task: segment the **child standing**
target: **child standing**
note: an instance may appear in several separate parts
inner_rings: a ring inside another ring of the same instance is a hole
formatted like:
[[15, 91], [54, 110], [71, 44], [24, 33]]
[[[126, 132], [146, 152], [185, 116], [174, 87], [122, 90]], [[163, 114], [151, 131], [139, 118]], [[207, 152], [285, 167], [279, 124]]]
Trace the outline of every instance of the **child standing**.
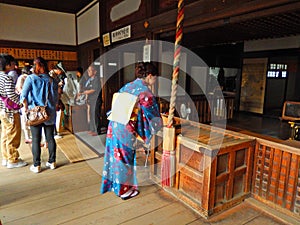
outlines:
[[[31, 68], [30, 66], [26, 66], [22, 68], [22, 73], [18, 78], [16, 84], [15, 90], [18, 95], [22, 94], [21, 93], [24, 82], [28, 75], [31, 74]], [[27, 143], [28, 144], [32, 142], [31, 137], [30, 131], [30, 127], [26, 125], [26, 116], [24, 107], [22, 107], [21, 110], [21, 127], [24, 133], [25, 143]]]

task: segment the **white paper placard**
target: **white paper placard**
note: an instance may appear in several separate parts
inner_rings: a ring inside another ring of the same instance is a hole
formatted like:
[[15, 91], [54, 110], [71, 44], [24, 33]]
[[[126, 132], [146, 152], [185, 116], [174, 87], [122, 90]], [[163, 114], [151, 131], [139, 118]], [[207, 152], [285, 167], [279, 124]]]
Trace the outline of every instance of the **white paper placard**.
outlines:
[[129, 25], [127, 26], [122, 28], [115, 31], [111, 32], [112, 43], [115, 42], [125, 39], [126, 39], [131, 37], [131, 25]]
[[146, 44], [145, 46], [144, 44], [143, 53], [143, 62], [150, 62], [151, 60], [151, 46], [150, 44]]

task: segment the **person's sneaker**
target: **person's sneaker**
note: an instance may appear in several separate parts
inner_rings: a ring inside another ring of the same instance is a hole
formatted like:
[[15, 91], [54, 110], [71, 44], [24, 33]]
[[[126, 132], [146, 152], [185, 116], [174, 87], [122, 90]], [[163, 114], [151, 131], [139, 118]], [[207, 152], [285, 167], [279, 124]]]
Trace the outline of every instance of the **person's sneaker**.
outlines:
[[43, 147], [48, 148], [48, 142], [43, 142], [45, 143], [40, 143], [40, 147]]
[[7, 165], [7, 160], [6, 159], [2, 159], [2, 166], [6, 167]]
[[51, 163], [47, 162], [46, 163], [46, 167], [48, 167], [52, 170], [54, 170], [56, 167], [56, 162]]
[[27, 165], [27, 162], [26, 162], [21, 159], [19, 159], [18, 162], [14, 163], [7, 162], [7, 168], [11, 169], [12, 168], [16, 168], [23, 167]]
[[26, 138], [25, 143], [28, 144], [32, 143], [32, 140], [31, 139], [27, 139]]
[[32, 171], [34, 173], [40, 173], [41, 171], [41, 166], [37, 166], [31, 165], [30, 167], [30, 171]]

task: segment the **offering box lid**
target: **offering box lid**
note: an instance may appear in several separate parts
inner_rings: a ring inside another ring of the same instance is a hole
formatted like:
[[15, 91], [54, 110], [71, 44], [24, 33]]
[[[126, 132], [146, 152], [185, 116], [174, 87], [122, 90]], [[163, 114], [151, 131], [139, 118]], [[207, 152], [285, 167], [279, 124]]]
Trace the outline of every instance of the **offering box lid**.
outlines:
[[173, 126], [175, 127], [176, 131], [176, 135], [179, 136], [181, 141], [186, 140], [183, 142], [189, 141], [195, 145], [199, 147], [204, 147], [207, 149], [211, 149], [222, 148], [232, 146], [237, 144], [246, 142], [254, 140], [254, 138], [244, 134], [240, 133], [209, 125], [195, 122], [194, 121], [190, 121], [176, 117], [174, 117], [174, 122]]

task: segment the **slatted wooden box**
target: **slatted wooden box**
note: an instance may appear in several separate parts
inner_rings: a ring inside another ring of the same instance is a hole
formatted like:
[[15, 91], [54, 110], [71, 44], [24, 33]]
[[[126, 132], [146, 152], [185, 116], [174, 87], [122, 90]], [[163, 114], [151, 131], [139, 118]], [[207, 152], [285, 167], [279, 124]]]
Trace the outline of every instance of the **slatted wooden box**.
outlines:
[[[193, 208], [206, 218], [215, 213], [224, 210], [240, 202], [250, 195], [251, 182], [253, 163], [253, 156], [255, 140], [245, 135], [206, 125], [187, 121], [176, 118], [175, 126], [176, 128], [176, 172], [174, 175], [174, 185], [170, 188], [166, 188], [167, 191], [171, 192], [184, 202]], [[153, 145], [157, 146], [151, 155], [152, 163], [152, 178], [160, 183], [161, 175], [162, 141], [162, 133], [159, 133], [153, 140]]]
[[66, 105], [66, 109], [65, 120], [64, 124], [65, 128], [69, 130], [70, 132], [75, 133], [88, 130], [87, 110], [87, 105]]
[[300, 141], [291, 140], [281, 141], [281, 143], [258, 138], [257, 137], [256, 141], [252, 187], [252, 196], [256, 199], [270, 206], [287, 214], [292, 217], [296, 217], [300, 222]]

